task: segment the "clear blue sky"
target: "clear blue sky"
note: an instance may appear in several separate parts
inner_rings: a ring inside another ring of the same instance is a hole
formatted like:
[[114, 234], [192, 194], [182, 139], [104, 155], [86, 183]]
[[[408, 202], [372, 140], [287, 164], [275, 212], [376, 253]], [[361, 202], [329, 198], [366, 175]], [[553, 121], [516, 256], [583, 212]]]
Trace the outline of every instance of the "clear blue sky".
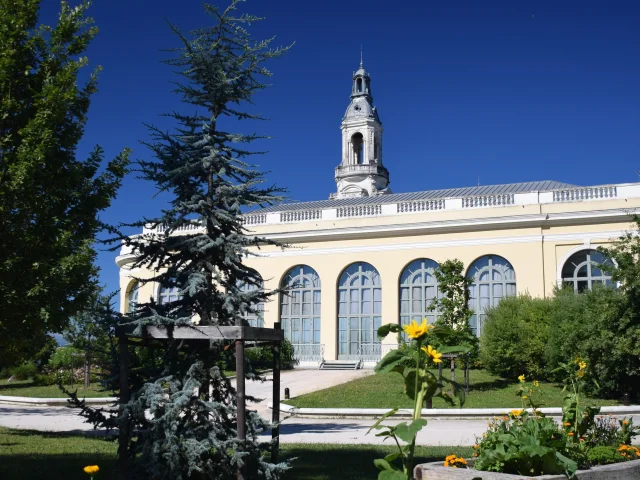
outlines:
[[[551, 179], [582, 185], [638, 181], [640, 165], [640, 1], [558, 0], [353, 1], [249, 0], [242, 9], [268, 18], [253, 30], [255, 39], [275, 35], [277, 44], [297, 43], [287, 56], [271, 64], [273, 86], [256, 97], [258, 109], [272, 120], [242, 127], [275, 137], [267, 143], [270, 153], [259, 160], [263, 169], [270, 171], [268, 179], [288, 189], [293, 200], [325, 200], [334, 189], [333, 170], [340, 160], [340, 121], [349, 101], [352, 71], [358, 67], [360, 44], [364, 47], [364, 65], [371, 72], [374, 98], [384, 126], [384, 163], [389, 170], [394, 193], [473, 185], [505, 183]], [[80, 150], [83, 155], [93, 144], [103, 145], [109, 159], [125, 146], [133, 147], [135, 159], [150, 156], [140, 142], [149, 138], [143, 122], [168, 125], [157, 115], [181, 107], [171, 89], [172, 69], [160, 62], [168, 56], [160, 50], [178, 46], [164, 19], [188, 29], [210, 24], [198, 0], [95, 0], [91, 10], [100, 32], [88, 53], [92, 65], [103, 65], [99, 92], [92, 101], [88, 126]], [[111, 223], [128, 222], [159, 211], [161, 200], [152, 198], [154, 187], [131, 176], [103, 218]], [[118, 272], [112, 251], [100, 255], [101, 280], [110, 292], [118, 288]], [[42, 20], [50, 22], [58, 2], [47, 0], [42, 10]]]

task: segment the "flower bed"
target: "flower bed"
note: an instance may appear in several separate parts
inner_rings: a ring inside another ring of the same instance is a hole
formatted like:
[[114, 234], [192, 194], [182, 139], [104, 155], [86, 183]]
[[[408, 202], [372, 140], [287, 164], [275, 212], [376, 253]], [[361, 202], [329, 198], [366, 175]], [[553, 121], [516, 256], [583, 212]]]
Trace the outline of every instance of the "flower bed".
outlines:
[[[414, 472], [414, 480], [443, 480], [447, 479], [456, 480], [521, 480], [525, 479], [566, 480], [566, 475], [544, 475], [532, 477], [494, 472], [479, 471], [472, 468], [457, 468], [445, 467], [442, 462], [431, 463], [416, 465]], [[575, 475], [575, 479], [584, 480], [634, 480], [640, 478], [640, 460], [635, 460], [615, 464], [595, 466], [587, 470], [578, 470]], [[467, 460], [469, 465], [473, 465], [473, 460]]]

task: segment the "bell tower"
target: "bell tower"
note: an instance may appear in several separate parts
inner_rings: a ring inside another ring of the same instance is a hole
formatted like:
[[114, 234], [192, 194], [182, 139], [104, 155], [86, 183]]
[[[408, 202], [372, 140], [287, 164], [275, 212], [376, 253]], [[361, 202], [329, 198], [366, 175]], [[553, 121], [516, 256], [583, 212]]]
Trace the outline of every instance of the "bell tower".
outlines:
[[372, 196], [391, 193], [388, 187], [389, 181], [389, 173], [382, 163], [382, 137], [383, 129], [376, 109], [373, 105], [373, 98], [371, 92], [371, 78], [364, 68], [361, 58], [359, 69], [353, 73], [352, 84], [351, 101], [346, 111], [341, 124], [342, 138], [342, 157], [340, 165], [335, 168], [335, 180], [337, 184], [337, 192], [330, 195], [331, 199]]

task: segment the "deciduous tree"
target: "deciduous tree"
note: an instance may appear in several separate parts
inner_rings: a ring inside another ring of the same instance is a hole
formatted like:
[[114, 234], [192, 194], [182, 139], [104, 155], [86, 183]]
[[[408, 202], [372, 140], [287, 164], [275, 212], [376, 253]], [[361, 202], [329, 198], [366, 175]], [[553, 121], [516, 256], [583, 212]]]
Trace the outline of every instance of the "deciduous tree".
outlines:
[[39, 0], [0, 0], [0, 364], [15, 363], [37, 351], [47, 332], [59, 332], [71, 317], [85, 305], [94, 286], [96, 276], [94, 241], [100, 230], [98, 214], [109, 206], [119, 187], [128, 165], [127, 150], [102, 168], [104, 151], [98, 146], [85, 158], [79, 158], [77, 146], [84, 132], [91, 96], [97, 91], [97, 69], [90, 74], [85, 84], [79, 84], [78, 75], [89, 62], [83, 53], [98, 31], [87, 15], [88, 2], [73, 8], [63, 1], [56, 26], [38, 25]]

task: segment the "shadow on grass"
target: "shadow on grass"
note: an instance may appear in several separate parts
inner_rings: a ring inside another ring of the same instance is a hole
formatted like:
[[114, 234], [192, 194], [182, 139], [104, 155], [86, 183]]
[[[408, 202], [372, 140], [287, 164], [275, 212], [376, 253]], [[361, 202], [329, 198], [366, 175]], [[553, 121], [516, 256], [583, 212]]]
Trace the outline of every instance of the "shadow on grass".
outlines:
[[495, 380], [485, 382], [481, 382], [469, 383], [470, 391], [484, 391], [504, 389], [511, 386], [515, 385], [517, 382], [510, 380], [500, 378], [496, 378]]
[[[369, 480], [377, 478], [378, 470], [373, 464], [374, 459], [383, 457], [394, 451], [394, 449], [375, 446], [332, 445], [294, 445], [282, 447], [282, 460], [290, 460], [292, 468], [285, 476], [285, 480], [330, 480], [334, 479], [349, 480]], [[454, 452], [459, 455], [470, 456], [472, 449], [464, 447], [429, 447], [427, 448], [418, 448], [416, 460], [416, 464], [434, 461], [442, 461], [446, 455]]]
[[82, 469], [88, 465], [98, 465], [100, 469], [99, 478], [104, 479], [116, 479], [115, 468], [116, 463], [115, 456], [102, 453], [90, 454], [86, 453], [64, 454], [51, 454], [25, 453], [1, 457], [0, 468], [0, 479], [36, 479], [59, 480], [87, 480], [88, 476]]
[[0, 384], [0, 395], [1, 395], [3, 391], [10, 390], [15, 390], [29, 388], [36, 386], [35, 382], [31, 381], [32, 382], [28, 382], [12, 383], [14, 382], [4, 384]]

